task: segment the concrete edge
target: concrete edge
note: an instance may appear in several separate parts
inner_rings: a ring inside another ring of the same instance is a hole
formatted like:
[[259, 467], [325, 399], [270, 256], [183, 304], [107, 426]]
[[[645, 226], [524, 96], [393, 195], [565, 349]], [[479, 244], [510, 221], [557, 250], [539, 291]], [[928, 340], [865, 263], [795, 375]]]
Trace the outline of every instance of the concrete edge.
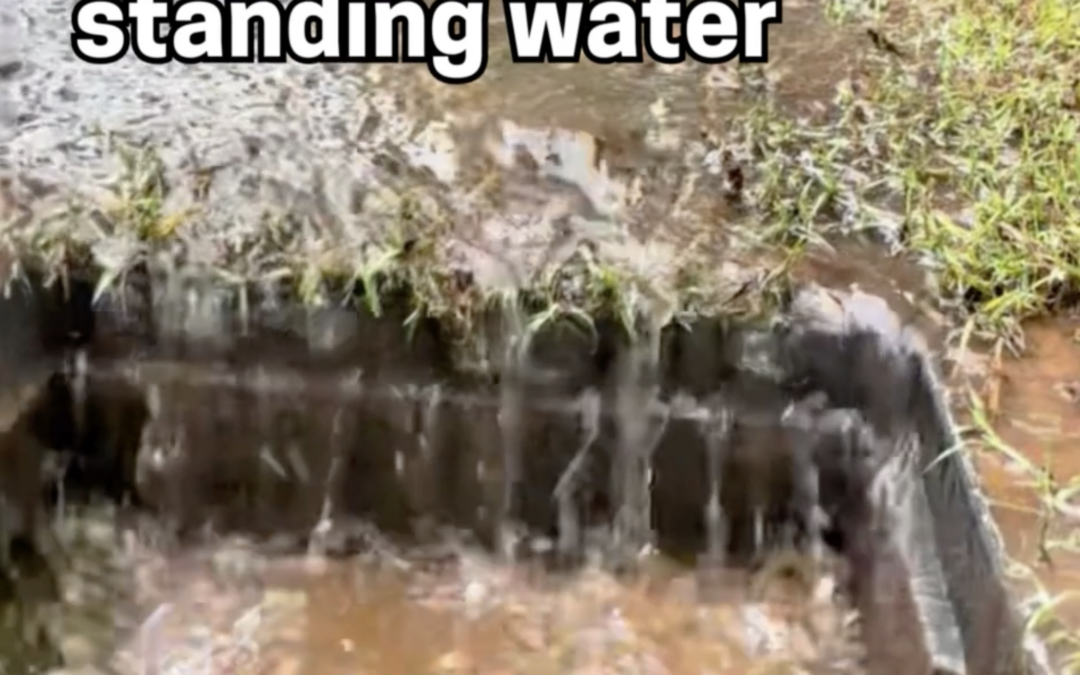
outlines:
[[[946, 402], [946, 393], [928, 354], [920, 352], [921, 376], [932, 402], [930, 419], [939, 433], [937, 449], [923, 447], [924, 453], [931, 453], [928, 463], [924, 458], [922, 484], [933, 519], [940, 560], [955, 610], [962, 625], [968, 626], [965, 644], [969, 662], [978, 664], [981, 672], [1014, 673], [1028, 675], [1050, 675], [1053, 671], [1046, 646], [1034, 636], [1026, 635], [1021, 610], [1005, 580], [1007, 554], [1001, 532], [993, 518], [976, 469], [966, 453], [955, 450], [961, 443], [952, 414]], [[982, 589], [970, 588], [973, 569], [992, 572], [994, 583]], [[997, 606], [1000, 616], [996, 627], [979, 618], [987, 616], [985, 607], [979, 607], [978, 597]], [[956, 532], [948, 523], [952, 519], [969, 521], [974, 527], [960, 529], [969, 540], [957, 547]], [[945, 510], [962, 511], [950, 518]], [[979, 657], [980, 652], [985, 655], [994, 654], [996, 658]], [[997, 637], [988, 633], [994, 630], [998, 632]]]

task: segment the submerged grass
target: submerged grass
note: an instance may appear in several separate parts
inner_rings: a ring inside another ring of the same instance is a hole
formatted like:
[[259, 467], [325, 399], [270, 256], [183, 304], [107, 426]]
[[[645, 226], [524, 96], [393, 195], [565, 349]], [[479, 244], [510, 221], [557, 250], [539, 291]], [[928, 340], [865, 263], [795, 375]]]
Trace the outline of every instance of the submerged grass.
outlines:
[[[1058, 554], [1073, 555], [1080, 554], [1080, 542], [1072, 528], [1055, 527], [1061, 518], [1075, 518], [1078, 509], [1073, 502], [1080, 493], [1080, 476], [1061, 476], [1055, 471], [1052, 455], [1040, 464], [1005, 441], [995, 430], [986, 401], [977, 393], [970, 391], [970, 427], [966, 430], [967, 441], [963, 447], [971, 451], [992, 453], [1000, 456], [1021, 473], [1020, 484], [1030, 489], [1035, 496], [1037, 506], [1033, 509], [1022, 505], [995, 503], [999, 507], [1025, 512], [1037, 518], [1037, 565], [1053, 567]], [[1050, 650], [1064, 673], [1080, 673], [1080, 636], [1073, 625], [1060, 617], [1060, 610], [1066, 606], [1075, 607], [1080, 598], [1074, 589], [1050, 591], [1040, 579], [1038, 573], [1027, 561], [1012, 561], [1013, 575], [1035, 590], [1028, 603], [1026, 631], [1038, 636]]]

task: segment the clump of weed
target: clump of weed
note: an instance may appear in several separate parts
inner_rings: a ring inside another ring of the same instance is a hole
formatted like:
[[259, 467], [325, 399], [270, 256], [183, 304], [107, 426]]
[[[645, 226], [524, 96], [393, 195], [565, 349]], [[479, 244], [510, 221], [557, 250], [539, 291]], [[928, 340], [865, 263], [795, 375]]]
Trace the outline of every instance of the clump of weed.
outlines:
[[1010, 348], [1021, 348], [1023, 320], [1075, 305], [1080, 296], [1080, 150], [1080, 93], [1075, 73], [1080, 72], [1080, 9], [1066, 0], [1005, 0], [991, 4], [967, 1], [919, 3], [868, 27], [876, 45], [886, 36], [891, 49], [876, 48], [869, 75], [841, 86], [828, 119], [795, 119], [772, 101], [764, 101], [736, 133], [757, 157], [757, 173], [750, 190], [767, 226], [764, 237], [780, 244], [819, 243], [834, 234], [885, 228], [895, 241], [935, 266], [947, 302], [980, 338], [1003, 339]]
[[509, 287], [485, 285], [454, 251], [464, 226], [477, 214], [452, 213], [444, 200], [428, 198], [422, 191], [387, 194], [383, 200], [393, 206], [366, 220], [330, 227], [331, 215], [303, 211], [257, 214], [246, 223], [223, 220], [209, 197], [209, 186], [170, 171], [153, 145], [114, 134], [104, 135], [105, 151], [116, 158], [117, 174], [104, 192], [71, 195], [56, 212], [37, 218], [19, 232], [5, 232], [5, 243], [19, 262], [16, 272], [37, 266], [51, 279], [88, 278], [95, 284], [94, 302], [110, 297], [126, 298], [135, 275], [153, 283], [169, 274], [213, 283], [235, 292], [241, 326], [248, 323], [252, 296], [269, 288], [308, 308], [347, 304], [374, 317], [401, 314], [410, 335], [427, 319], [436, 321], [442, 337], [459, 347], [463, 363], [480, 359], [487, 320], [511, 307], [524, 314], [524, 327], [533, 333], [560, 321], [599, 340], [600, 324], [616, 327], [632, 342], [645, 330], [676, 321], [687, 322], [700, 315], [736, 317], [749, 321], [773, 315], [786, 298], [787, 258], [782, 257], [755, 270], [732, 262], [719, 265], [715, 255], [696, 245], [683, 248], [670, 268], [646, 273], [602, 243], [582, 236], [567, 253], [520, 273]]

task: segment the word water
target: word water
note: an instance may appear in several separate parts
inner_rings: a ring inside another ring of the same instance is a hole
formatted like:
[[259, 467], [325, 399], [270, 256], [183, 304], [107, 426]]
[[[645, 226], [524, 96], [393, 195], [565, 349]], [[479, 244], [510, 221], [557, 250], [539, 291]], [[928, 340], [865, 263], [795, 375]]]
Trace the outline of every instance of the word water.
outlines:
[[[77, 57], [94, 64], [114, 63], [133, 51], [137, 58], [152, 64], [191, 63], [282, 62], [289, 59], [299, 62], [375, 63], [396, 62], [426, 63], [432, 75], [443, 83], [460, 84], [477, 80], [487, 68], [489, 0], [435, 0], [429, 4], [419, 0], [294, 0], [286, 5], [278, 0], [79, 0], [72, 13], [71, 46]], [[678, 0], [503, 0], [512, 58], [517, 62], [579, 62], [582, 55], [597, 63], [643, 62], [645, 54], [659, 63], [679, 63], [689, 58], [714, 65], [738, 58], [746, 63], [767, 61], [766, 26], [781, 23], [781, 0], [698, 0], [688, 3]]]

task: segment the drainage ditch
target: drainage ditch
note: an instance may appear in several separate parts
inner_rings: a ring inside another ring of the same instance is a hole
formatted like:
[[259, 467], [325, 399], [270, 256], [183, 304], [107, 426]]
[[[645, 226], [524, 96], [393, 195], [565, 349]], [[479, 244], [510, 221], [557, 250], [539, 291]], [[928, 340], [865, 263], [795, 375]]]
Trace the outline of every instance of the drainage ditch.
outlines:
[[39, 511], [23, 486], [48, 483], [43, 466], [62, 456], [64, 499], [98, 492], [150, 514], [183, 537], [207, 529], [348, 554], [365, 545], [351, 524], [363, 522], [392, 540], [415, 546], [452, 528], [504, 559], [539, 557], [566, 570], [599, 549], [605, 562], [625, 571], [650, 547], [687, 564], [751, 568], [779, 550], [797, 550], [812, 561], [839, 554], [850, 571], [843, 591], [858, 611], [867, 671], [874, 673], [1036, 673], [1023, 648], [1021, 630], [1003, 581], [1000, 547], [969, 467], [951, 448], [956, 442], [929, 356], [878, 297], [807, 287], [794, 292], [767, 323], [696, 318], [630, 334], [618, 316], [586, 325], [572, 318], [536, 325], [521, 305], [495, 307], [478, 318], [469, 360], [438, 320], [417, 319], [409, 306], [384, 300], [379, 316], [356, 307], [298, 308], [265, 288], [242, 293], [170, 279], [168, 296], [124, 291], [94, 304], [90, 285], [15, 284], [3, 306], [4, 518], [8, 551], [41, 525], [26, 515]]

